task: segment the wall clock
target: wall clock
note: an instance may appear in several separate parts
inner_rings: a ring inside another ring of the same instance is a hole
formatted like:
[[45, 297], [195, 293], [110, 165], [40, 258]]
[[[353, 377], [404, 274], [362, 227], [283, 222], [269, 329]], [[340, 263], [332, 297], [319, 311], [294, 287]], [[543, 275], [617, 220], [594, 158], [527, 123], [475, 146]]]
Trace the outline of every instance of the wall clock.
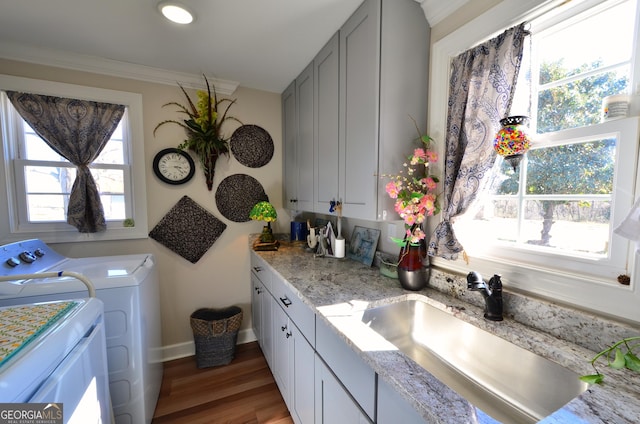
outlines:
[[153, 171], [160, 180], [168, 184], [177, 185], [188, 182], [194, 176], [195, 170], [195, 165], [193, 160], [188, 153], [176, 148], [166, 148], [157, 153], [153, 161]]

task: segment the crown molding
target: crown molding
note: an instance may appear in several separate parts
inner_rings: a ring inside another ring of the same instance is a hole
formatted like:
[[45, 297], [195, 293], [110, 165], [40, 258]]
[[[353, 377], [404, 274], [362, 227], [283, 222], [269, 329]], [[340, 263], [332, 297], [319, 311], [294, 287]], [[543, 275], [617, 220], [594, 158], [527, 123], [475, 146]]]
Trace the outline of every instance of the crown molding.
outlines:
[[[91, 56], [29, 46], [8, 42], [0, 41], [0, 58], [36, 64], [92, 73], [175, 86], [178, 81], [186, 88], [199, 89], [206, 88], [201, 74], [197, 75], [188, 73], [167, 70]], [[208, 77], [209, 81], [214, 84], [218, 94], [227, 95], [233, 94], [239, 85], [239, 82]]]
[[468, 2], [470, 0], [449, 0], [445, 1], [439, 0], [414, 0], [420, 4], [424, 12], [430, 27], [434, 26], [443, 20], [448, 16]]

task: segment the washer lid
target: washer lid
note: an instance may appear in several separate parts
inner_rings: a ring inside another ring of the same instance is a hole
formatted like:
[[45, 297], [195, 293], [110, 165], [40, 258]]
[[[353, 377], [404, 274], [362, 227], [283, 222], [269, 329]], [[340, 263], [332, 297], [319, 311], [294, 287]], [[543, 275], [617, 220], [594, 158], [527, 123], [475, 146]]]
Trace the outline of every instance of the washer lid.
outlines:
[[[94, 285], [97, 291], [99, 289], [138, 285], [144, 281], [154, 266], [153, 254], [136, 254], [134, 255], [126, 255], [84, 258], [70, 258], [57, 266], [59, 267], [48, 271], [70, 271], [82, 274], [88, 278]], [[72, 280], [72, 277], [63, 277], [54, 281]], [[40, 283], [36, 280], [29, 280], [26, 284]]]

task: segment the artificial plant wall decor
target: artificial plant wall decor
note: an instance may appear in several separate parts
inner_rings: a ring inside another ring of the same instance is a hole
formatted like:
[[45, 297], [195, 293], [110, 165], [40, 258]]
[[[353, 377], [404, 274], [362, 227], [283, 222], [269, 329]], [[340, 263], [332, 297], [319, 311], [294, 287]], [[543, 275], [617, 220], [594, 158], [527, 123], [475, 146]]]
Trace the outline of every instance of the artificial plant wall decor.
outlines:
[[[228, 115], [229, 109], [237, 101], [225, 98], [218, 99], [214, 85], [209, 83], [204, 75], [207, 91], [201, 90], [197, 91], [198, 101], [194, 103], [181, 84], [178, 84], [187, 101], [187, 107], [177, 102], [169, 102], [162, 106], [178, 106], [178, 111], [185, 114], [186, 118], [182, 120], [166, 120], [159, 123], [154, 130], [154, 137], [159, 127], [168, 123], [173, 123], [185, 129], [187, 138], [178, 146], [179, 149], [192, 151], [197, 155], [204, 172], [208, 190], [212, 191], [216, 160], [223, 155], [229, 155], [229, 139], [223, 135], [221, 128], [225, 121], [232, 120], [242, 124], [237, 118]], [[219, 108], [224, 108], [224, 112], [220, 115]]]

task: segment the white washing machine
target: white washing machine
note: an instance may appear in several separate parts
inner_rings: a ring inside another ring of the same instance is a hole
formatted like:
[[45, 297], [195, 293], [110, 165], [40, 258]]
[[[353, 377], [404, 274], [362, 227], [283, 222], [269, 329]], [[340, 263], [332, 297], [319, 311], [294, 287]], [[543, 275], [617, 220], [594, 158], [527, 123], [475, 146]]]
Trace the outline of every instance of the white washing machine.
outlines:
[[111, 423], [112, 414], [109, 399], [109, 389], [102, 301], [94, 298], [65, 301], [57, 301], [0, 308], [0, 328], [2, 332], [0, 343], [0, 403], [12, 404], [25, 402], [41, 404], [34, 407], [46, 417], [62, 418], [65, 424]]
[[[163, 368], [161, 354], [161, 326], [158, 271], [152, 254], [142, 254], [84, 258], [68, 258], [56, 252], [39, 239], [32, 239], [0, 246], [2, 265], [1, 275], [13, 275], [59, 271], [70, 271], [85, 275], [95, 285], [96, 295], [104, 304], [104, 311], [110, 390], [114, 416], [116, 424], [138, 424], [151, 422], [157, 401], [162, 380]], [[69, 277], [19, 280], [9, 282], [0, 282], [0, 306], [5, 306], [54, 300], [86, 297], [86, 288], [81, 282]]]

